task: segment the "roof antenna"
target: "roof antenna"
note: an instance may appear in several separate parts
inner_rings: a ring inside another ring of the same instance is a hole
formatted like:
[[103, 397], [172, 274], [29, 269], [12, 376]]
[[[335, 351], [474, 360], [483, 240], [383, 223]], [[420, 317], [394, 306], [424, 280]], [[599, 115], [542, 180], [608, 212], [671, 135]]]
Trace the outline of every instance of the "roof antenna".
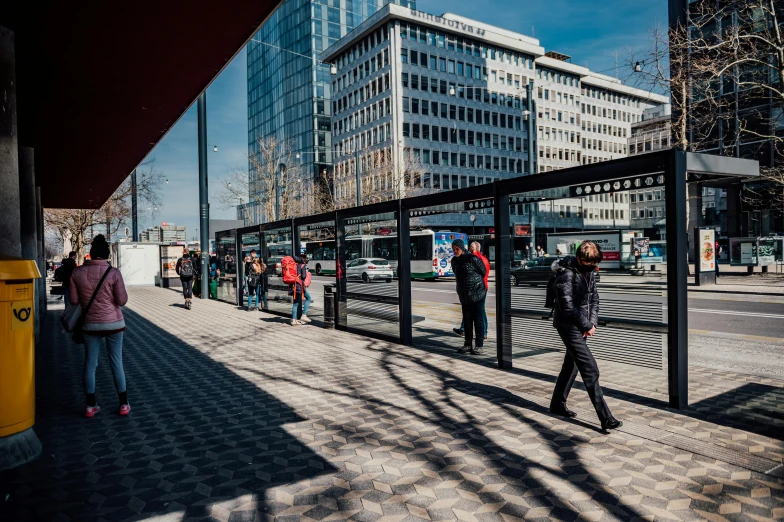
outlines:
[[532, 37], [535, 37], [535, 34], [534, 27], [532, 24]]

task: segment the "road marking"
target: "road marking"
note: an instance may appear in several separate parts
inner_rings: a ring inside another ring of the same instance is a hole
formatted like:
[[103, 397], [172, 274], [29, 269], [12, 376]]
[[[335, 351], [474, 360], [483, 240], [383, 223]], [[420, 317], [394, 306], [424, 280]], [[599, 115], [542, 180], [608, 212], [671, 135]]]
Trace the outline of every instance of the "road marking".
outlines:
[[689, 312], [697, 313], [710, 314], [727, 315], [747, 317], [769, 318], [774, 319], [784, 319], [784, 315], [778, 314], [772, 314], [752, 312], [733, 311], [705, 309], [689, 308]]
[[784, 343], [784, 338], [768, 337], [752, 335], [738, 334], [708, 330], [696, 329], [689, 329], [689, 333], [693, 334], [706, 336], [728, 338], [746, 340], [752, 340], [779, 344]]

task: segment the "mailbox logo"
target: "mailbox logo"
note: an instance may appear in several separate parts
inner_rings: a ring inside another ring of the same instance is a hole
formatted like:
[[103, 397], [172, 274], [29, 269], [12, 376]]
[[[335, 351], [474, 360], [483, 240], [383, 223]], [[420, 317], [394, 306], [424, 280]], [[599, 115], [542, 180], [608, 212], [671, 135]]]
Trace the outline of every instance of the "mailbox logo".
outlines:
[[12, 330], [17, 330], [33, 328], [32, 313], [33, 305], [32, 300], [28, 300], [24, 301], [20, 301], [12, 302], [11, 305], [12, 316], [11, 321]]

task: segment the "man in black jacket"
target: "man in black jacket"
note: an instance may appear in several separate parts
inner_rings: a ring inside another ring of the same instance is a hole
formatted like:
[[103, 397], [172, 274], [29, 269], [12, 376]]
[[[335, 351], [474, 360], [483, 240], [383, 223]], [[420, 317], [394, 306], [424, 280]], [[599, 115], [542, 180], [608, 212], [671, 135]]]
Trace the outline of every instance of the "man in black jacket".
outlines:
[[62, 282], [62, 286], [65, 292], [64, 295], [64, 301], [67, 307], [70, 304], [69, 289], [71, 285], [71, 277], [74, 270], [77, 266], [77, 253], [74, 251], [70, 251], [68, 257], [63, 259], [61, 267], [55, 272], [55, 280], [58, 280]]
[[[463, 321], [465, 328], [465, 337], [464, 346], [457, 351], [460, 353], [481, 354], [483, 350], [484, 324], [482, 305], [486, 296], [486, 291], [484, 280], [486, 269], [482, 260], [475, 255], [465, 250], [465, 245], [462, 240], [458, 239], [452, 242], [454, 256], [451, 260], [451, 266], [456, 278], [456, 289], [462, 307]], [[472, 342], [474, 333], [476, 337], [476, 345], [472, 348]]]
[[566, 401], [577, 374], [578, 369], [604, 430], [619, 428], [623, 424], [613, 417], [604, 399], [599, 382], [599, 369], [586, 341], [595, 334], [598, 322], [599, 300], [595, 277], [597, 266], [602, 261], [602, 252], [593, 241], [585, 241], [579, 247], [575, 256], [569, 256], [553, 263], [552, 268], [558, 275], [555, 283], [556, 299], [553, 324], [567, 348], [564, 362], [556, 383], [550, 407], [551, 413], [573, 418], [576, 414], [567, 408]]

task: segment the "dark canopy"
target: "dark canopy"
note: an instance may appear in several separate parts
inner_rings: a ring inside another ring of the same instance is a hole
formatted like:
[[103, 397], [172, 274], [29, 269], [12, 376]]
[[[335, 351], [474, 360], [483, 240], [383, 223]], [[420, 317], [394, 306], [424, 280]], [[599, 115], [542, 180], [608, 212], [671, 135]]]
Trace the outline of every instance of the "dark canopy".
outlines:
[[80, 2], [10, 0], [0, 8], [0, 24], [15, 31], [16, 47], [17, 105], [20, 146], [34, 147], [37, 184], [41, 186], [44, 207], [92, 208], [100, 206], [131, 171], [158, 142], [212, 80], [242, 47], [277, 6], [279, 0], [158, 2], [143, 0], [132, 2]]

